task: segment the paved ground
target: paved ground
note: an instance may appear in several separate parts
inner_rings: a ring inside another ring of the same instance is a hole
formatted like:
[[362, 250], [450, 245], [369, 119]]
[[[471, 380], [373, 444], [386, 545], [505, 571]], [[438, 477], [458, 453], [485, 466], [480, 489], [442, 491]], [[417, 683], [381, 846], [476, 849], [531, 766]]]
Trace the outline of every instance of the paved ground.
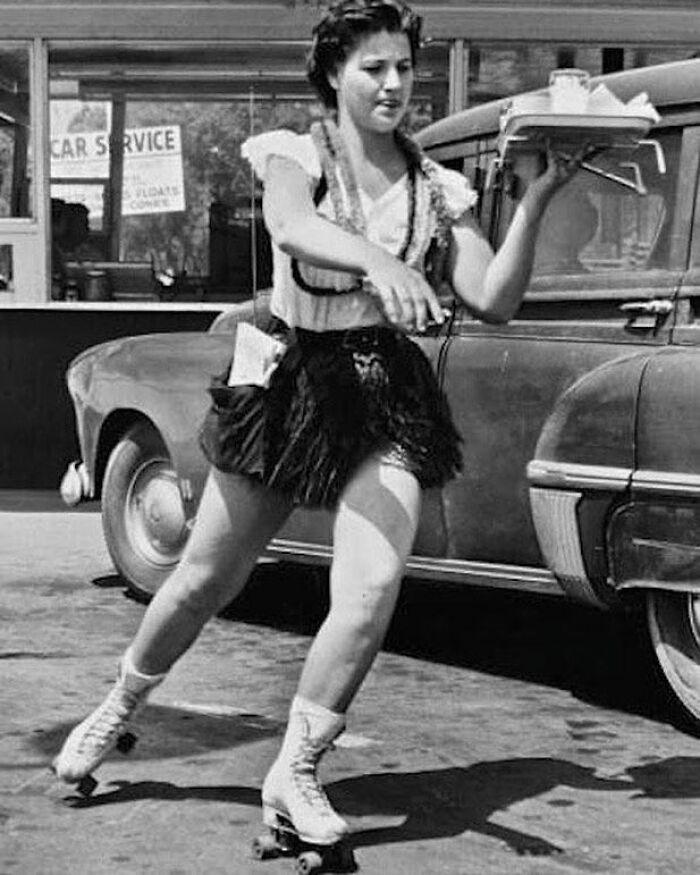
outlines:
[[[669, 721], [668, 703], [634, 624], [566, 604], [506, 595], [431, 587], [418, 582], [407, 585], [387, 646], [354, 707], [344, 745], [329, 757], [324, 773], [334, 803], [353, 823], [358, 861], [364, 874], [438, 873], [488, 875], [507, 873], [697, 873], [700, 853], [700, 741]], [[316, 602], [324, 580], [316, 574], [266, 566], [256, 577], [248, 595], [228, 617], [215, 619], [155, 695], [140, 720], [140, 741], [131, 756], [113, 758], [99, 770], [100, 787], [88, 802], [54, 781], [45, 767], [72, 724], [105, 694], [115, 661], [141, 618], [144, 606], [125, 596], [102, 545], [98, 515], [91, 512], [46, 512], [40, 502], [7, 500], [0, 497], [0, 596], [2, 686], [0, 696], [0, 874], [135, 873], [269, 875], [294, 871], [290, 859], [258, 863], [249, 858], [250, 841], [259, 831], [259, 785], [276, 750], [301, 662], [321, 612]]]

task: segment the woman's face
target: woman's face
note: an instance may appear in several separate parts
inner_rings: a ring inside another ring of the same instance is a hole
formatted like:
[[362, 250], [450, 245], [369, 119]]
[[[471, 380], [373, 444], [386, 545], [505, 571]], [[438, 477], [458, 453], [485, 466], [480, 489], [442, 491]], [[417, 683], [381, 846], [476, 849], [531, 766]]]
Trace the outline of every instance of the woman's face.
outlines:
[[398, 126], [406, 111], [411, 95], [414, 75], [409, 39], [405, 33], [381, 31], [363, 38], [346, 60], [328, 80], [336, 91], [340, 121], [347, 114], [357, 127], [380, 133], [392, 131]]

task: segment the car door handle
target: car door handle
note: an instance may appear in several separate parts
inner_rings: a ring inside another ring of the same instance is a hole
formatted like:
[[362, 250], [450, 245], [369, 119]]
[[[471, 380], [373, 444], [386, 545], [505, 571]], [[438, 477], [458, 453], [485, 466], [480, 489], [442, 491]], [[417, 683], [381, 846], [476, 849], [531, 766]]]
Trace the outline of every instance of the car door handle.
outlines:
[[650, 299], [645, 300], [625, 302], [618, 308], [627, 316], [626, 329], [632, 331], [651, 331], [656, 332], [672, 310], [674, 305], [669, 299]]
[[668, 299], [651, 299], [638, 301], [626, 302], [620, 305], [619, 309], [630, 318], [634, 318], [637, 316], [644, 316], [665, 317], [673, 310], [673, 303]]

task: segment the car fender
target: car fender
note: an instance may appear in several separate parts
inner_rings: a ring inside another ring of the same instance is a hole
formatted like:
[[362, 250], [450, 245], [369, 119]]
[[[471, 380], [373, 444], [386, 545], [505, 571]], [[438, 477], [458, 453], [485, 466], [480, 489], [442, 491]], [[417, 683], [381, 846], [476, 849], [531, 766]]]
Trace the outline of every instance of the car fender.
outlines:
[[700, 349], [675, 347], [663, 350], [651, 360], [645, 370], [640, 393], [637, 434], [637, 464], [631, 482], [629, 501], [614, 512], [608, 533], [612, 584], [618, 589], [641, 588], [658, 588], [700, 592], [700, 402]]
[[90, 348], [74, 359], [67, 371], [67, 385], [73, 401], [82, 458], [90, 480], [92, 495], [98, 495], [102, 476], [108, 455], [115, 443], [134, 421], [145, 418], [153, 423], [165, 442], [176, 470], [204, 469], [203, 457], [198, 467], [197, 448], [192, 439], [193, 423], [203, 420], [209, 401], [207, 388], [213, 376], [225, 373], [232, 354], [235, 339], [229, 333], [179, 332], [123, 338], [107, 342]]
[[638, 397], [645, 369], [654, 352], [650, 349], [609, 360], [581, 377], [564, 392], [544, 424], [527, 472], [533, 521], [543, 557], [566, 593], [575, 599], [600, 606], [609, 605], [615, 598], [608, 583], [605, 529], [610, 510], [620, 501], [630, 486], [635, 464], [635, 440]]

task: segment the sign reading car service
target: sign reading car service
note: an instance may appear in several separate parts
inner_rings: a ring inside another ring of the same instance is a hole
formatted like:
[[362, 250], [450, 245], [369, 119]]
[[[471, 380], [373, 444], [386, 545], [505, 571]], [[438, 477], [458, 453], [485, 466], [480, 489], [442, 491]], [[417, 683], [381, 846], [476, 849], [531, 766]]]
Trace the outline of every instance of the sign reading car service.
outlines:
[[[124, 164], [122, 202], [122, 215], [132, 215], [177, 212], [185, 209], [181, 137], [180, 125], [127, 129], [124, 135]], [[109, 175], [109, 132], [63, 133], [51, 139], [51, 177], [65, 179], [107, 179]], [[51, 195], [68, 201], [85, 203], [93, 217], [103, 214], [102, 186], [83, 184], [77, 182], [52, 184]]]

